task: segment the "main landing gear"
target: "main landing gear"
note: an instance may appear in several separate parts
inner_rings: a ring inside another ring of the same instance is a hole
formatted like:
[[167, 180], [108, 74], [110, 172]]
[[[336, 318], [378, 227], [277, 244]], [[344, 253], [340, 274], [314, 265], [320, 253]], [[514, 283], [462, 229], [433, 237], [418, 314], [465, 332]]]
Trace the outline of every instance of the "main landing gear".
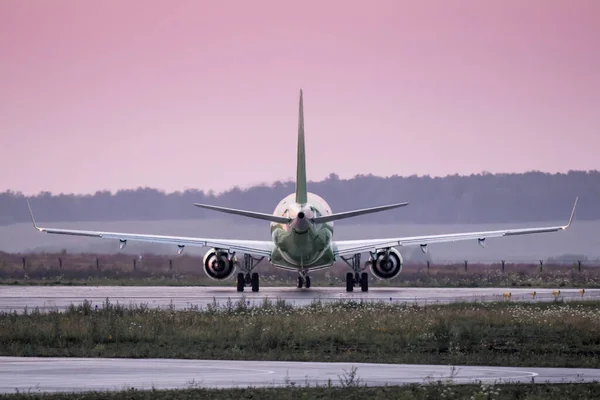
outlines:
[[246, 285], [251, 286], [253, 292], [259, 292], [259, 274], [255, 272], [253, 274], [252, 270], [264, 259], [264, 257], [256, 258], [249, 254], [244, 254], [244, 259], [243, 272], [239, 272], [237, 275], [237, 292], [243, 292]]
[[341, 256], [342, 260], [351, 268], [352, 268], [353, 272], [348, 272], [346, 276], [346, 292], [352, 292], [355, 286], [360, 285], [362, 292], [368, 292], [368, 274], [364, 271], [365, 267], [361, 267], [360, 259], [362, 255], [358, 254], [354, 254], [352, 257], [348, 258]]

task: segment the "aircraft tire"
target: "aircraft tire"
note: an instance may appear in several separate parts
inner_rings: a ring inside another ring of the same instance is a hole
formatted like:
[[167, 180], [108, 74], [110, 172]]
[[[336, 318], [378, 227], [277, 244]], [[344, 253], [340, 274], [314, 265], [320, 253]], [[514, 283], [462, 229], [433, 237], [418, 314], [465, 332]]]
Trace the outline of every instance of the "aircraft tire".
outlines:
[[367, 292], [368, 290], [368, 274], [365, 272], [364, 271], [361, 275], [360, 283], [362, 292]]
[[311, 280], [309, 276], [306, 276], [305, 281], [305, 288], [310, 288], [311, 284]]
[[349, 292], [353, 292], [354, 284], [354, 274], [350, 272], [348, 272], [346, 276], [346, 291]]
[[297, 281], [297, 288], [302, 288], [304, 285], [304, 280], [302, 276], [298, 276]]
[[251, 279], [251, 283], [252, 291], [254, 292], [258, 292], [259, 290], [259, 274], [257, 273], [252, 273]]
[[237, 276], [237, 291], [240, 292], [244, 292], [245, 280], [244, 274], [240, 272]]

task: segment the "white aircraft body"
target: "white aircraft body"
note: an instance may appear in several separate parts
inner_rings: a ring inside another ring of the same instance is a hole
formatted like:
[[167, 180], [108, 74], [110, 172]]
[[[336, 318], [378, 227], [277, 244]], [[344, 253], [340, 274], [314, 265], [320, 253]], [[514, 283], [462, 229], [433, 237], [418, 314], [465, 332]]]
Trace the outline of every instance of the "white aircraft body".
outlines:
[[[368, 291], [368, 275], [365, 271], [368, 267], [373, 275], [380, 279], [393, 279], [402, 271], [403, 259], [396, 247], [419, 246], [425, 253], [429, 244], [467, 240], [477, 240], [482, 247], [486, 239], [490, 238], [561, 231], [569, 227], [573, 219], [577, 198], [567, 225], [531, 228], [444, 234], [421, 236], [350, 240], [333, 240], [333, 221], [406, 206], [407, 202], [345, 212], [334, 213], [324, 199], [307, 191], [302, 90], [300, 92], [297, 161], [296, 190], [277, 205], [273, 214], [268, 214], [195, 203], [196, 207], [258, 219], [270, 222], [272, 240], [239, 240], [170, 236], [128, 233], [76, 230], [38, 227], [30, 208], [33, 225], [40, 232], [118, 240], [122, 250], [128, 241], [135, 241], [172, 244], [177, 246], [180, 255], [186, 245], [211, 248], [204, 255], [202, 268], [211, 279], [221, 280], [231, 278], [237, 269], [237, 291], [243, 291], [248, 284], [254, 292], [259, 291], [259, 274], [252, 271], [265, 257], [275, 267], [298, 272], [297, 288], [309, 288], [311, 284], [309, 272], [331, 266], [336, 260], [341, 259], [353, 270], [346, 275], [346, 289], [350, 292], [356, 286], [360, 286], [362, 291]], [[369, 253], [369, 259], [362, 266], [360, 260], [361, 253]], [[238, 262], [237, 253], [244, 253], [243, 266]]]

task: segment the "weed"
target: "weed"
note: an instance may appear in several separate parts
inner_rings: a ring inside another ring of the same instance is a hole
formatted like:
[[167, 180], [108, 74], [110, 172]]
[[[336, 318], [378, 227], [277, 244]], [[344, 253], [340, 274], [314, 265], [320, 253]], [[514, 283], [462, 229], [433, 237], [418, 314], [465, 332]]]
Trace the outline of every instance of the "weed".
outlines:
[[183, 310], [150, 308], [146, 305], [125, 306], [106, 299], [101, 307], [93, 310], [89, 302], [70, 307], [66, 311], [43, 313], [38, 309], [29, 309], [26, 313], [0, 312], [0, 355], [72, 356], [186, 358], [405, 363], [582, 367], [600, 367], [600, 301], [579, 301], [551, 303], [461, 303], [445, 305], [426, 305], [341, 301], [333, 303], [316, 303], [303, 307], [293, 307], [281, 300], [250, 307], [245, 300], [223, 306], [215, 302], [207, 307], [194, 306]]
[[360, 384], [360, 378], [357, 377], [357, 367], [353, 366], [352, 366], [350, 370], [351, 371], [343, 370], [343, 371], [342, 377], [338, 376], [338, 378], [342, 387], [358, 387]]

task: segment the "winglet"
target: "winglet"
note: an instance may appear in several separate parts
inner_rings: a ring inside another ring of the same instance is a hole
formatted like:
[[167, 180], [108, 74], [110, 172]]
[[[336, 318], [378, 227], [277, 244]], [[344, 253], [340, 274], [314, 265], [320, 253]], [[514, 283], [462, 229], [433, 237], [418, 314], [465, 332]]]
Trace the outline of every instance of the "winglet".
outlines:
[[571, 214], [569, 220], [568, 224], [562, 227], [563, 230], [569, 228], [573, 220], [577, 203], [578, 199], [578, 197], [576, 197]]
[[26, 200], [30, 215], [34, 228], [41, 232], [42, 232], [43, 229], [38, 227], [35, 220], [30, 204], [28, 199], [26, 199]]

